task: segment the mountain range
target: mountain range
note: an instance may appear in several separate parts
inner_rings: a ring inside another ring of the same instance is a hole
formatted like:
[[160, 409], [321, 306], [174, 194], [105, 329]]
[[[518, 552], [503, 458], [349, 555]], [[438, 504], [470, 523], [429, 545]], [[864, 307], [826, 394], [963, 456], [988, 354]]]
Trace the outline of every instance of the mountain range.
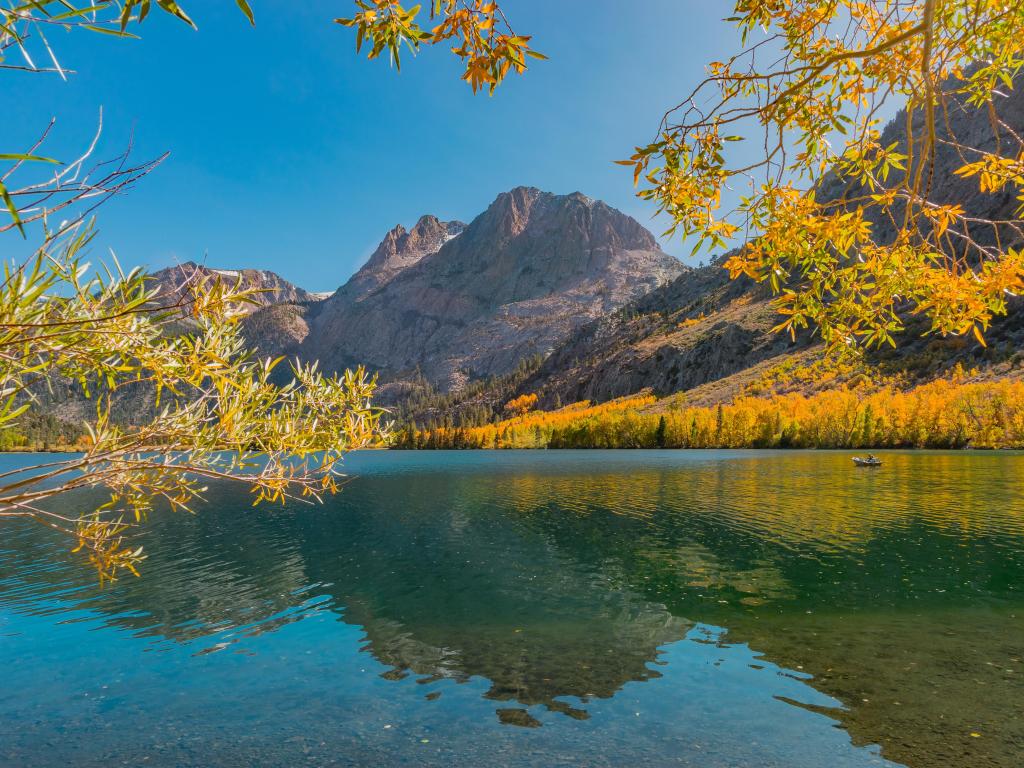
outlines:
[[[424, 217], [408, 232], [399, 226], [388, 234], [366, 265], [328, 300], [290, 311], [295, 323], [306, 323], [287, 351], [336, 369], [361, 363], [381, 372], [385, 402], [413, 404], [402, 411], [406, 417], [430, 419], [452, 418], [467, 410], [496, 411], [506, 397], [531, 392], [545, 408], [582, 400], [602, 401], [647, 390], [661, 396], [685, 391], [690, 402], [709, 403], [729, 399], [772, 366], [821, 356], [821, 345], [810, 332], [791, 339], [772, 332], [778, 320], [767, 289], [746, 279], [730, 280], [719, 259], [692, 270], [660, 251], [655, 238], [635, 220], [579, 193], [561, 196], [521, 187], [501, 195], [469, 225]], [[894, 365], [914, 379], [935, 378], [956, 365], [981, 366], [994, 375], [1005, 375], [1021, 368], [1024, 343], [1024, 315], [1017, 301], [989, 332], [987, 349], [961, 338], [924, 337], [921, 322], [910, 317], [898, 351], [872, 354], [871, 362]], [[933, 199], [960, 202], [973, 216], [1012, 219], [1012, 195], [978, 193], [977, 185], [953, 175], [954, 151], [939, 141]], [[949, 132], [981, 148], [996, 143], [988, 113], [953, 104], [939, 133]], [[1024, 89], [1009, 90], [998, 107], [1002, 120], [1016, 129], [1024, 129]], [[900, 113], [881, 137], [885, 143], [906, 144], [906, 114]], [[844, 183], [828, 174], [819, 187], [819, 195], [838, 193]], [[877, 222], [877, 238], [892, 239], [883, 221]], [[998, 233], [1003, 244], [1014, 244], [1009, 232]], [[267, 307], [252, 317], [280, 311]], [[981, 241], [994, 235], [978, 232]], [[253, 334], [255, 344], [268, 343]]]
[[218, 278], [229, 283], [238, 283], [242, 288], [253, 291], [251, 309], [270, 305], [286, 303], [301, 303], [314, 301], [322, 297], [295, 286], [272, 271], [252, 269], [233, 270], [212, 268], [192, 261], [188, 261], [156, 272], [151, 276], [150, 288], [157, 290], [155, 300], [161, 303], [169, 303], [179, 296], [184, 283], [191, 281], [202, 281]]
[[[768, 290], [746, 279], [730, 280], [719, 259], [693, 269], [662, 251], [653, 235], [635, 219], [579, 192], [561, 196], [530, 187], [518, 187], [500, 195], [468, 224], [424, 214], [409, 230], [399, 224], [389, 231], [363, 266], [331, 295], [309, 293], [269, 271], [217, 269], [189, 262], [153, 274], [159, 292], [172, 297], [186, 278], [218, 276], [257, 290], [254, 306], [241, 322], [247, 341], [263, 356], [284, 355], [317, 362], [327, 371], [362, 365], [380, 374], [379, 402], [394, 408], [401, 419], [421, 422], [492, 417], [510, 397], [526, 393], [538, 394], [540, 408], [585, 400], [602, 401], [647, 390], [661, 396], [683, 393], [689, 403], [706, 404], [731, 399], [772, 366], [821, 356], [821, 346], [810, 332], [791, 339], [771, 331], [777, 320]], [[960, 338], [921, 337], [924, 329], [912, 317], [898, 351], [873, 357], [922, 379], [941, 375], [955, 364], [981, 365], [995, 375], [1017, 375], [1024, 366], [1024, 313], [1018, 303], [987, 333], [987, 349]], [[934, 198], [960, 201], [971, 214], [1005, 219], [1014, 203], [1003, 194], [983, 195], [948, 171], [954, 161], [940, 143]], [[947, 127], [981, 147], [994, 140], [986, 113], [959, 107], [950, 112]], [[1024, 90], [1010, 91], [999, 111], [1019, 129], [1024, 129]], [[905, 115], [899, 115], [883, 134], [886, 142], [905, 142]], [[76, 416], [83, 412], [70, 394], [64, 407], [51, 409], [60, 416]], [[822, 195], [841, 184], [828, 175], [819, 187]], [[889, 236], [880, 223], [879, 238]]]
[[[635, 220], [600, 201], [578, 193], [557, 195], [521, 186], [500, 195], [468, 225], [424, 214], [409, 231], [400, 225], [389, 231], [364, 265], [334, 293], [321, 300], [279, 279], [245, 269], [237, 277], [247, 286], [258, 274], [269, 300], [246, 317], [242, 325], [248, 341], [263, 355], [287, 355], [318, 361], [326, 371], [362, 365], [381, 374], [384, 396], [398, 401], [413, 381], [426, 381], [441, 392], [457, 392], [474, 380], [507, 375], [525, 358], [549, 355], [579, 329], [664, 285], [688, 271], [678, 260], [661, 251], [654, 236]], [[167, 280], [167, 270], [156, 274], [159, 281]]]

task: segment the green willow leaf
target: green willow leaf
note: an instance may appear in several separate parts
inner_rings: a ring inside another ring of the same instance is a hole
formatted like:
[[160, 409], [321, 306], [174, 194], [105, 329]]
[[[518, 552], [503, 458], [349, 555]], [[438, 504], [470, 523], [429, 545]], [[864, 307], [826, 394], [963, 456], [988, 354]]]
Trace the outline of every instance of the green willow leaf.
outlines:
[[28, 161], [45, 162], [55, 164], [62, 164], [58, 160], [51, 158], [36, 155], [24, 154], [20, 154], [0, 153], [0, 160], [21, 161]]
[[14, 222], [22, 236], [26, 238], [26, 235], [18, 210], [14, 203], [13, 199], [4, 184], [0, 181], [0, 195], [5, 203]]
[[255, 26], [255, 20], [253, 12], [247, 0], [235, 0], [238, 6], [246, 16], [251, 25]]
[[136, 35], [125, 31], [88, 24], [83, 24], [82, 27], [91, 31], [123, 38], [138, 39], [140, 38]]
[[159, 7], [190, 25], [193, 29], [197, 29], [197, 25], [174, 0], [156, 0]]

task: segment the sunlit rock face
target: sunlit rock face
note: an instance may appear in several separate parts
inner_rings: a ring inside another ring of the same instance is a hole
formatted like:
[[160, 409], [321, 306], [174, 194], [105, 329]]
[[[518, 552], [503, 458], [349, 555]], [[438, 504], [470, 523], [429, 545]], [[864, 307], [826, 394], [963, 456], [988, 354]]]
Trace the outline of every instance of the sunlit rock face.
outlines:
[[462, 230], [457, 222], [444, 222], [424, 216], [411, 231], [392, 230], [363, 269], [324, 304], [299, 352], [306, 358], [319, 360], [329, 370], [362, 363], [393, 378], [417, 369], [442, 388], [457, 388], [465, 379], [507, 373], [525, 356], [547, 353], [583, 323], [619, 307], [684, 272], [683, 265], [660, 250], [653, 236], [633, 218], [579, 193], [561, 196], [522, 186], [498, 196], [491, 206]]

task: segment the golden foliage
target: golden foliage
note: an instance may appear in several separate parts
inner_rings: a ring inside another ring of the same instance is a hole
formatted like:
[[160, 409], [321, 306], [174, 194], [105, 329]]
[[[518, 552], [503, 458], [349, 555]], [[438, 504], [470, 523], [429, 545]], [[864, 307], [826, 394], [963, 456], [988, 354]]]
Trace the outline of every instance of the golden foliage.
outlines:
[[538, 400], [537, 394], [528, 393], [517, 397], [510, 401], [504, 406], [504, 410], [513, 416], [523, 416], [535, 407]]
[[677, 327], [681, 329], [696, 326], [706, 319], [706, 314], [702, 312], [695, 317], [687, 318], [678, 323]]
[[519, 74], [526, 71], [526, 58], [545, 59], [543, 55], [529, 48], [530, 37], [515, 34], [497, 3], [483, 0], [430, 0], [430, 18], [440, 22], [429, 31], [419, 26], [420, 4], [406, 9], [398, 0], [355, 0], [358, 11], [352, 18], [336, 18], [336, 23], [356, 29], [356, 51], [360, 51], [365, 41], [370, 43], [369, 59], [376, 58], [386, 50], [392, 63], [400, 70], [400, 54], [403, 43], [413, 55], [423, 46], [453, 41], [452, 53], [461, 59], [465, 66], [462, 77], [475, 92], [486, 87], [491, 94], [511, 70]]
[[651, 412], [652, 397], [626, 398], [595, 406], [583, 402], [552, 413], [538, 412], [478, 428], [434, 430], [417, 436], [417, 447], [440, 448], [753, 448], [879, 448], [890, 447], [947, 448], [1024, 448], [1024, 381], [970, 383], [956, 377], [901, 391], [887, 385], [877, 390], [862, 386], [840, 387], [811, 395], [793, 393], [762, 397], [741, 396], [731, 403], [710, 407], [674, 407], [662, 413]]
[[655, 397], [645, 395], [616, 400], [596, 406], [584, 400], [552, 412], [536, 411], [480, 427], [466, 428], [441, 428], [415, 433], [413, 445], [405, 445], [401, 447], [453, 448], [533, 448], [546, 447], [554, 430], [571, 425], [581, 420], [601, 417], [624, 410], [638, 409], [655, 403]]
[[[980, 344], [992, 317], [1006, 312], [1006, 298], [1024, 290], [1024, 252], [1002, 245], [1022, 237], [1020, 220], [999, 221], [968, 215], [961, 204], [933, 199], [935, 156], [940, 147], [960, 160], [955, 175], [977, 179], [980, 193], [1005, 192], [1024, 202], [1024, 138], [999, 118], [1000, 89], [1011, 89], [1024, 60], [1024, 5], [993, 0], [965, 3], [958, 0], [737, 0], [733, 19], [745, 37], [757, 35], [760, 40], [726, 61], [710, 63], [708, 77], [679, 105], [664, 116], [658, 138], [624, 161], [646, 185], [639, 194], [672, 218], [671, 229], [718, 248], [739, 232], [754, 234], [745, 247], [727, 261], [729, 272], [770, 283], [784, 318], [778, 329], [792, 333], [814, 323], [831, 346], [893, 344], [905, 310], [925, 315], [940, 334], [972, 334]], [[965, 109], [987, 113], [996, 140], [978, 147], [953, 134], [949, 114]], [[885, 100], [893, 97], [907, 100], [907, 145], [883, 144], [877, 115]], [[728, 143], [752, 139], [765, 148], [753, 162], [729, 163]], [[747, 190], [736, 210], [722, 210], [722, 191], [727, 187]], [[874, 232], [878, 222], [890, 225], [896, 234], [881, 243]], [[830, 170], [838, 192], [823, 193], [820, 182]], [[775, 50], [782, 56], [757, 56]]]

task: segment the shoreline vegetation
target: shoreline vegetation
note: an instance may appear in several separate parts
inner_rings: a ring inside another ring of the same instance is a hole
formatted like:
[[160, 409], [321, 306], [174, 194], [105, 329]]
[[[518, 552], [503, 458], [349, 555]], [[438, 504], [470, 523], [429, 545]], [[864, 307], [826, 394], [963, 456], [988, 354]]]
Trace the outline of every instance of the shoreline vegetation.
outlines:
[[[899, 378], [866, 375], [863, 368], [823, 364], [804, 366], [793, 364], [774, 367], [729, 402], [689, 404], [685, 391], [659, 398], [646, 392], [598, 403], [584, 401], [549, 410], [534, 410], [539, 398], [532, 393], [518, 396], [505, 404], [505, 417], [453, 425], [449, 419], [420, 428], [410, 420], [394, 432], [389, 443], [367, 446], [379, 449], [430, 450], [581, 449], [1024, 449], [1024, 379], [977, 380], [978, 372], [956, 368], [948, 377], [913, 386]], [[0, 434], [0, 453], [79, 452], [89, 449], [83, 427], [45, 415]], [[807, 390], [812, 380], [821, 388]], [[776, 391], [794, 386], [797, 391]]]
[[409, 424], [396, 435], [393, 447], [404, 449], [598, 449], [677, 448], [716, 449], [737, 448], [851, 449], [882, 448], [961, 449], [1024, 449], [1024, 380], [964, 381], [961, 375], [902, 390], [891, 386], [872, 388], [865, 385], [830, 389], [810, 394], [795, 392], [765, 396], [740, 395], [731, 402], [708, 406], [688, 406], [676, 396], [659, 400], [652, 395], [630, 396], [595, 405], [585, 401], [550, 411], [533, 411], [484, 425], [467, 427], [443, 426], [421, 430]]
[[52, 452], [56, 453], [84, 451], [87, 447], [86, 432], [82, 425], [60, 419], [50, 414], [41, 414], [30, 411], [7, 429], [0, 429], [0, 453]]

